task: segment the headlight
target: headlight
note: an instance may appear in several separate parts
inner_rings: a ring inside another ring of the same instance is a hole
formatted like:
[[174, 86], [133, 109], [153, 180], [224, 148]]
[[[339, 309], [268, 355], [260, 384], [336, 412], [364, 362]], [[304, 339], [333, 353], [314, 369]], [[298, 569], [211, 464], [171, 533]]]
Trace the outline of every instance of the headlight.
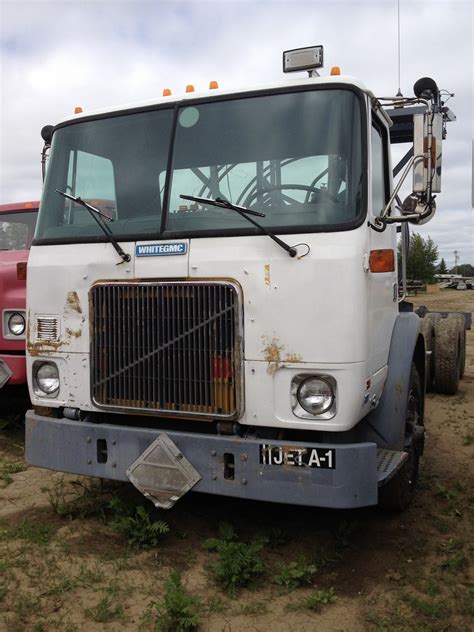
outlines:
[[318, 376], [305, 374], [295, 376], [292, 381], [291, 388], [292, 410], [295, 415], [302, 418], [312, 418], [316, 417], [328, 419], [334, 416], [335, 412], [335, 400], [336, 382], [331, 376]]
[[40, 395], [45, 394], [51, 396], [59, 390], [60, 381], [59, 380], [59, 374], [57, 366], [52, 363], [40, 363], [34, 369], [34, 376], [35, 394]]
[[15, 336], [20, 336], [25, 332], [26, 324], [24, 316], [20, 313], [13, 313], [8, 320], [8, 330]]

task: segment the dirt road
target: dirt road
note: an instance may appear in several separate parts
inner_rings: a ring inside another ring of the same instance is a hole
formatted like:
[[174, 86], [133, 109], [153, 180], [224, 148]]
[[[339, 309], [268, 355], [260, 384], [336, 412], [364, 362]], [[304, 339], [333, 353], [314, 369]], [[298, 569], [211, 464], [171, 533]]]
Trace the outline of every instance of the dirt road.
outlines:
[[[474, 618], [474, 575], [472, 567], [474, 520], [474, 331], [468, 332], [466, 373], [457, 396], [428, 395], [426, 415], [427, 441], [419, 490], [413, 505], [402, 515], [386, 515], [376, 508], [347, 512], [337, 512], [239, 501], [188, 494], [172, 511], [158, 516], [167, 522], [170, 529], [157, 546], [143, 550], [126, 544], [127, 525], [117, 523], [114, 503], [122, 503], [136, 520], [134, 533], [151, 534], [145, 521], [137, 519], [136, 506], [143, 502], [126, 486], [102, 489], [90, 483], [24, 465], [22, 433], [10, 427], [0, 432], [0, 630], [14, 631], [153, 630], [159, 624], [165, 583], [172, 568], [180, 572], [187, 592], [200, 597], [200, 630], [211, 632], [251, 630], [346, 631], [440, 630], [471, 631]], [[250, 556], [249, 564], [262, 560], [255, 584], [231, 596], [214, 577], [218, 553], [204, 546], [208, 539], [220, 537], [219, 541], [257, 543], [260, 549], [244, 549]], [[474, 292], [445, 291], [412, 299], [435, 309], [474, 310]]]

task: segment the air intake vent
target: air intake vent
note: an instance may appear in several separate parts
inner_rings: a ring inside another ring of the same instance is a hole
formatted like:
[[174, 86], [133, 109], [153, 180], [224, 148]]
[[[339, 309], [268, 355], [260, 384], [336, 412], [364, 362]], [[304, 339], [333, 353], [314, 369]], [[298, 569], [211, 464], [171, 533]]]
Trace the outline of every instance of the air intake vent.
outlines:
[[38, 317], [36, 321], [36, 337], [38, 341], [57, 341], [59, 338], [59, 323], [57, 317]]

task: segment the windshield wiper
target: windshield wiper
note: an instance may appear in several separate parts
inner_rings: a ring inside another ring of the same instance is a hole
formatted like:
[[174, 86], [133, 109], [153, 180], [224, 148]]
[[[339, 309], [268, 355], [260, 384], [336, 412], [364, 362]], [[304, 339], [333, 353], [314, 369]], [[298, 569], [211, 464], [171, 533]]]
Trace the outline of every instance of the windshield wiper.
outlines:
[[216, 207], [235, 211], [236, 212], [259, 229], [268, 236], [287, 252], [292, 257], [296, 257], [297, 251], [268, 230], [263, 226], [251, 218], [250, 215], [261, 217], [266, 217], [265, 213], [258, 212], [247, 208], [235, 205], [228, 201], [222, 198], [211, 199], [186, 195], [180, 195], [180, 198]]
[[62, 191], [55, 189], [56, 192], [66, 198], [71, 200], [87, 209], [90, 213], [110, 242], [116, 251], [122, 259], [121, 263], [128, 262], [132, 259], [129, 254], [125, 253], [117, 242], [112, 233], [106, 224], [104, 218], [111, 223], [113, 219], [95, 207], [86, 202], [79, 197], [76, 197]]

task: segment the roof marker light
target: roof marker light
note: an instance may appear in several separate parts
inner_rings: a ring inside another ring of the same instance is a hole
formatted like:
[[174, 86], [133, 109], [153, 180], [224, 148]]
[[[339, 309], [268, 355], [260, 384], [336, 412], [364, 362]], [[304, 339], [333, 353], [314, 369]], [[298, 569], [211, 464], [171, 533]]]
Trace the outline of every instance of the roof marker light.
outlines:
[[166, 88], [163, 91], [163, 97], [170, 96], [171, 96], [172, 93], [170, 89]]
[[330, 71], [330, 75], [332, 76], [336, 76], [341, 75], [341, 70], [339, 66], [333, 66]]
[[209, 88], [210, 89], [218, 89], [218, 82], [213, 80], [214, 81], [210, 81]]
[[77, 114], [82, 113], [83, 111], [82, 107], [78, 106], [76, 106], [74, 110], [74, 113]]
[[186, 87], [186, 93], [194, 92], [195, 90], [194, 86], [192, 84], [188, 84]]

